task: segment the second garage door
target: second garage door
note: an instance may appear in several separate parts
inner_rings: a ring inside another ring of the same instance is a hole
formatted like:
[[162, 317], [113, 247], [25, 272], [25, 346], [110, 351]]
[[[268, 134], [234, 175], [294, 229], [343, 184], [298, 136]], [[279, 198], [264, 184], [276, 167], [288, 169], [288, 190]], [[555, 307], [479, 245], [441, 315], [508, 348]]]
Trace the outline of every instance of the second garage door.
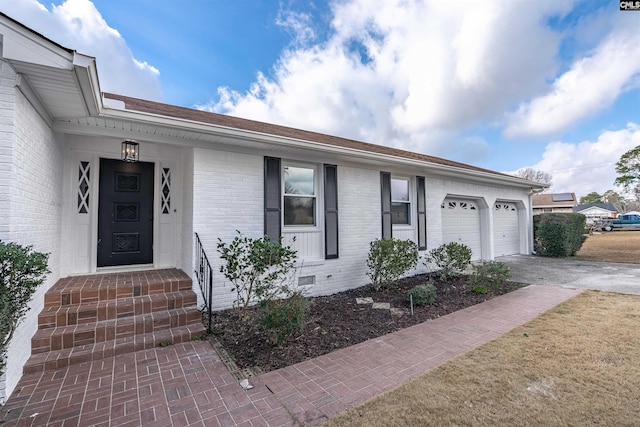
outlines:
[[442, 205], [442, 213], [443, 243], [455, 242], [464, 244], [472, 250], [472, 260], [480, 260], [482, 255], [481, 250], [480, 213], [477, 202], [473, 200], [452, 198], [446, 198]]
[[494, 228], [494, 256], [500, 256], [518, 254], [520, 253], [520, 240], [518, 218], [518, 212], [515, 203], [505, 202], [497, 202], [494, 206], [493, 214]]

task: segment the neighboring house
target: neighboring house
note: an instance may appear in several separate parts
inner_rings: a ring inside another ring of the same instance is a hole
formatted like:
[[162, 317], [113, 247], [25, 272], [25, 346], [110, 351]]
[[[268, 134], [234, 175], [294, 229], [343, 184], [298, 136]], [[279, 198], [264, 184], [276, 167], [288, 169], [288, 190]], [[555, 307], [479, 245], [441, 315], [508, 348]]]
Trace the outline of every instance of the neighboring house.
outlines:
[[[416, 241], [422, 253], [449, 241], [462, 242], [472, 248], [474, 260], [491, 259], [499, 255], [532, 253], [531, 193], [541, 185], [520, 178], [435, 157], [302, 130], [101, 92], [95, 59], [56, 44], [4, 15], [0, 15], [2, 50], [0, 66], [0, 238], [50, 253], [50, 276], [35, 295], [30, 310], [9, 348], [6, 382], [9, 395], [15, 386], [29, 354], [45, 292], [59, 279], [67, 276], [136, 269], [179, 268], [194, 278], [195, 232], [214, 266], [214, 309], [230, 307], [235, 297], [218, 272], [217, 238], [230, 242], [238, 230], [251, 237], [269, 236], [292, 244], [299, 254], [299, 280], [309, 286], [309, 295], [329, 294], [367, 284], [366, 259], [370, 241], [385, 236]], [[139, 162], [122, 162], [122, 144], [126, 139], [139, 142]]]
[[573, 212], [578, 213], [585, 215], [587, 220], [587, 224], [591, 225], [595, 220], [614, 218], [617, 216], [617, 211], [612, 203], [596, 203], [592, 204], [581, 204], [573, 207]]
[[535, 194], [532, 196], [533, 210], [533, 214], [556, 212], [573, 212], [573, 208], [578, 204], [575, 193], [554, 193], [550, 194]]

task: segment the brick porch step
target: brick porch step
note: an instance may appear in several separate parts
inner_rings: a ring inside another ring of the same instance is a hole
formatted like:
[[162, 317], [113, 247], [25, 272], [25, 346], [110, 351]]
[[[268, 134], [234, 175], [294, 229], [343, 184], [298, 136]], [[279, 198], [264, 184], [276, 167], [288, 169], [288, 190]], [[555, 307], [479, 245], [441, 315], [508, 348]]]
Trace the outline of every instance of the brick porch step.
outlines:
[[135, 297], [160, 293], [170, 293], [192, 289], [192, 280], [181, 270], [173, 269], [146, 271], [69, 277], [61, 279], [45, 294], [44, 307], [62, 306], [115, 299], [123, 297]]
[[23, 368], [23, 374], [29, 374], [58, 369], [90, 361], [94, 361], [150, 348], [189, 341], [204, 336], [206, 332], [201, 323], [173, 328], [141, 335], [136, 335], [98, 343], [85, 345], [32, 355]]
[[145, 314], [114, 319], [91, 323], [79, 324], [38, 330], [32, 339], [32, 354], [35, 354], [101, 342], [174, 328], [200, 322], [202, 317], [195, 307], [189, 307], [162, 311]]
[[136, 297], [124, 297], [116, 299], [98, 301], [60, 306], [45, 307], [38, 317], [38, 329], [46, 329], [108, 320], [179, 308], [195, 306], [197, 302], [197, 296], [190, 290], [185, 290], [168, 294], [162, 293], [153, 294]]
[[32, 355], [23, 369], [26, 374], [65, 367], [72, 364], [95, 360], [153, 347], [183, 342], [205, 334], [201, 314], [196, 307], [197, 298], [193, 292], [191, 279], [182, 270], [167, 269], [135, 272], [80, 276], [61, 279], [45, 293], [45, 306], [39, 316], [38, 329], [31, 341]]

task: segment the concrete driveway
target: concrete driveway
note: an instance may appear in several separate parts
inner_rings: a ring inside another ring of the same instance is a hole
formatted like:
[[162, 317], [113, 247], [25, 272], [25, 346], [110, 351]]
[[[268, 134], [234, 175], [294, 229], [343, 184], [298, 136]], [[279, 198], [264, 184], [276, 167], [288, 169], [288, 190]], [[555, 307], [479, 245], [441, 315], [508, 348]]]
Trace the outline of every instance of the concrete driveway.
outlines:
[[609, 263], [562, 259], [521, 255], [498, 257], [496, 260], [507, 263], [511, 269], [513, 281], [529, 284], [552, 285], [570, 288], [588, 289], [640, 295], [640, 264]]

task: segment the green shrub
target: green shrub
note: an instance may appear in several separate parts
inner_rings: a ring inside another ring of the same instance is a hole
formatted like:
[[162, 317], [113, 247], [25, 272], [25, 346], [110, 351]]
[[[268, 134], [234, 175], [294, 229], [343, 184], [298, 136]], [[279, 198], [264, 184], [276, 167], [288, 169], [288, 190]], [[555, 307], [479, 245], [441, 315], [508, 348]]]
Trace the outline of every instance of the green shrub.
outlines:
[[511, 278], [511, 274], [509, 266], [505, 262], [491, 261], [486, 261], [484, 260], [479, 264], [473, 266], [472, 282], [477, 285], [487, 288], [495, 290]]
[[545, 213], [533, 216], [534, 234], [534, 249], [537, 255], [552, 257], [565, 257], [574, 256], [578, 251], [586, 239], [584, 232], [586, 221], [585, 215], [574, 213]]
[[392, 239], [377, 239], [371, 242], [367, 260], [368, 274], [373, 286], [377, 290], [400, 278], [409, 270], [417, 265], [418, 257], [418, 248], [416, 244], [409, 240]]
[[472, 288], [473, 293], [474, 292], [480, 294], [486, 294], [487, 292], [487, 291], [486, 287], [479, 285], [477, 285]]
[[48, 254], [34, 252], [31, 245], [26, 247], [15, 243], [7, 243], [0, 241], [0, 368], [0, 376], [4, 370], [6, 350], [21, 320], [30, 308], [28, 304], [37, 288], [43, 283], [49, 271], [47, 266], [48, 260]]
[[270, 299], [287, 297], [288, 286], [285, 282], [287, 276], [294, 267], [297, 252], [289, 246], [284, 246], [279, 242], [273, 242], [268, 237], [256, 238], [248, 238], [237, 230], [238, 234], [229, 245], [218, 239], [217, 250], [225, 263], [220, 267], [220, 271], [233, 285], [232, 292], [236, 292], [235, 306], [245, 309], [251, 304]]
[[271, 342], [278, 345], [282, 345], [296, 332], [302, 330], [305, 324], [306, 315], [310, 304], [309, 300], [299, 291], [295, 291], [288, 298], [282, 299], [275, 299], [265, 300], [260, 303], [260, 308], [262, 312], [261, 323], [267, 334]]
[[454, 242], [440, 245], [439, 247], [431, 250], [425, 259], [425, 264], [428, 268], [432, 266], [435, 267], [436, 273], [442, 281], [446, 282], [462, 274], [469, 265], [471, 261], [472, 252], [470, 248], [463, 244]]
[[432, 284], [428, 283], [428, 284], [419, 285], [415, 287], [408, 291], [407, 299], [414, 302], [412, 303], [417, 306], [432, 305], [436, 302], [436, 287]]

